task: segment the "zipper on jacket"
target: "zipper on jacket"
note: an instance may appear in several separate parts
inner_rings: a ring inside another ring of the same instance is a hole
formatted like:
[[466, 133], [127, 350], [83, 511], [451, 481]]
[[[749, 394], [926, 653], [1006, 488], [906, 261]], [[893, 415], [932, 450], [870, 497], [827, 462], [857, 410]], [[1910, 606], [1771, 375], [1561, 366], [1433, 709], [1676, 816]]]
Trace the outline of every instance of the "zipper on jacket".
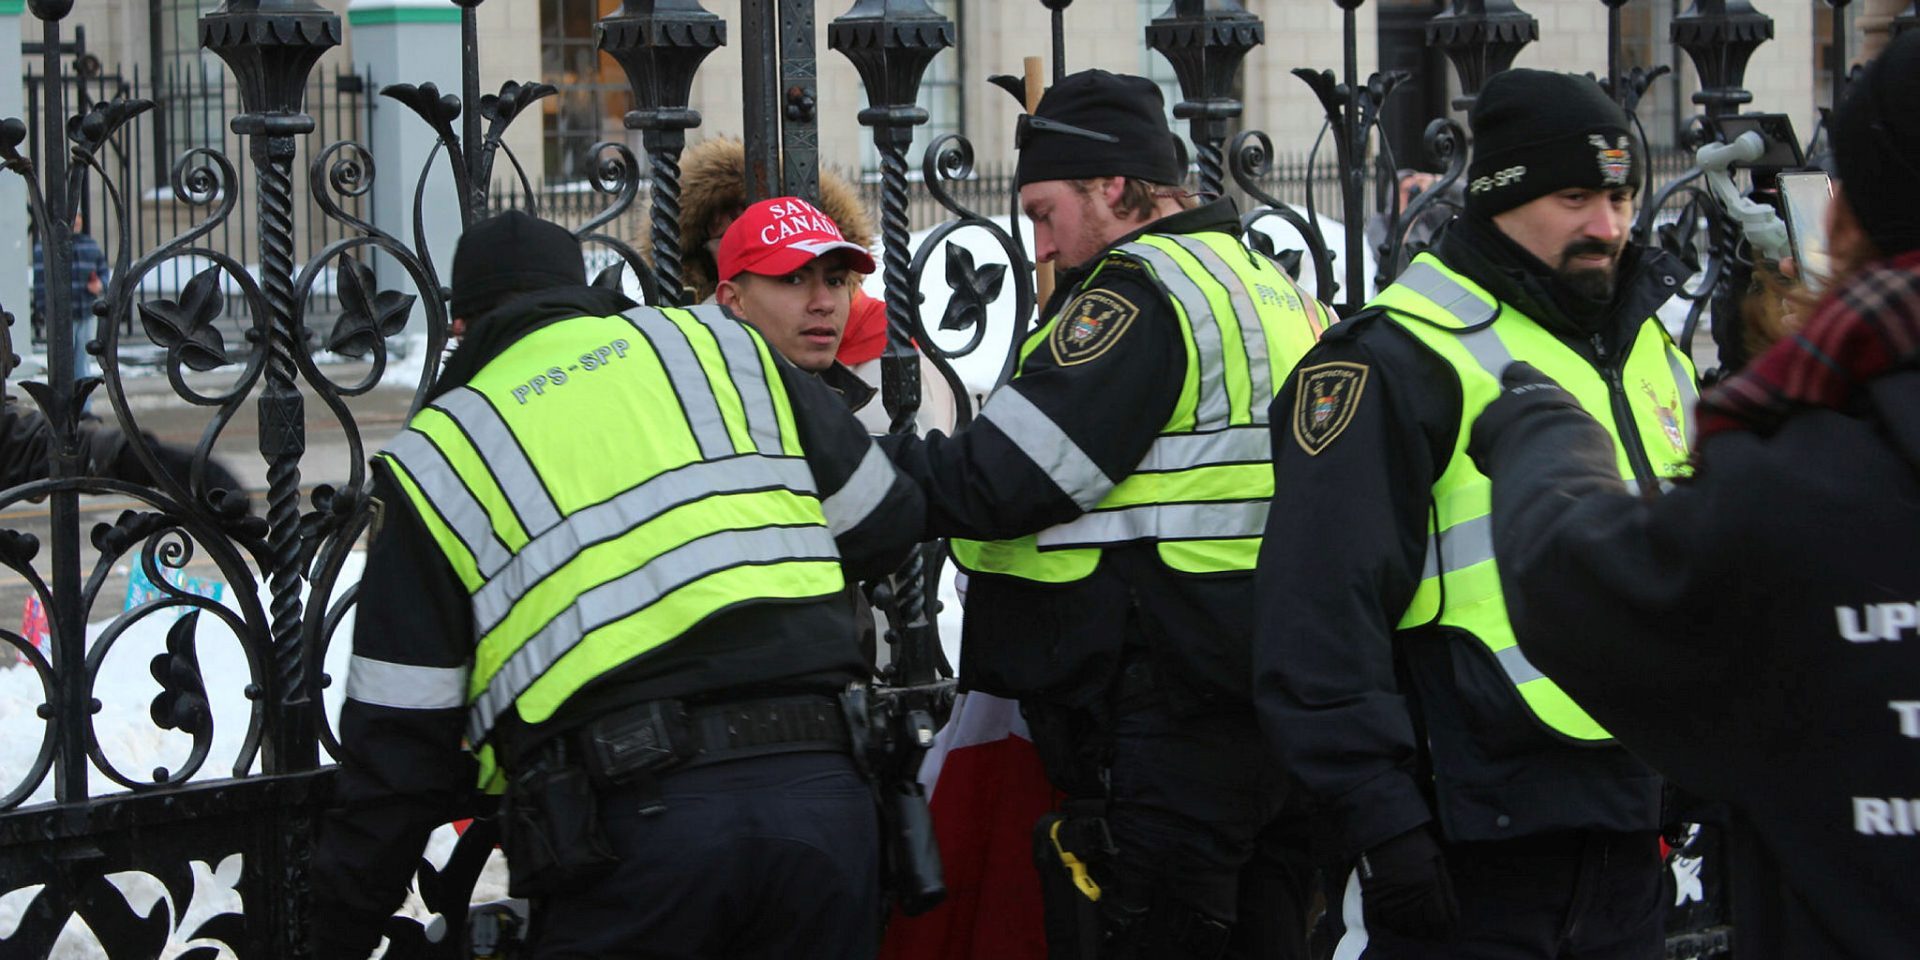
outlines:
[[1611, 363], [1602, 333], [1596, 333], [1590, 338], [1596, 353], [1597, 365], [1608, 386], [1614, 418], [1628, 456], [1628, 461], [1638, 487], [1637, 493], [1644, 498], [1659, 494], [1659, 481], [1646, 454], [1634, 415], [1625, 392], [1619, 369]]

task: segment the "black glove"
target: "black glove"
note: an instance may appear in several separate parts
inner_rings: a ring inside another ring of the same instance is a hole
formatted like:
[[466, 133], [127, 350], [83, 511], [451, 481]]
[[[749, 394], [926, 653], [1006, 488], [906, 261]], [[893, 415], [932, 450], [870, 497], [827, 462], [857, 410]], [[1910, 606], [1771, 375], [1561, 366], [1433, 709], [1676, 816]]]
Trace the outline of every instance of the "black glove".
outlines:
[[1362, 855], [1358, 865], [1365, 925], [1370, 929], [1384, 930], [1414, 940], [1443, 941], [1450, 937], [1460, 912], [1442, 854], [1427, 826], [1422, 826], [1382, 843]]
[[1482, 473], [1489, 473], [1488, 458], [1503, 431], [1517, 420], [1534, 411], [1556, 407], [1564, 407], [1584, 411], [1576, 399], [1556, 382], [1523, 360], [1508, 364], [1502, 373], [1502, 393], [1488, 404], [1473, 423], [1467, 453]]
[[[101, 425], [91, 428], [88, 438], [92, 470], [98, 474], [145, 485], [158, 484], [133, 451], [124, 434], [116, 427]], [[194, 449], [159, 441], [143, 433], [148, 447], [165, 472], [183, 486], [189, 486]], [[226, 490], [221, 502], [229, 499], [238, 504], [239, 514], [251, 514], [251, 509], [243, 485], [236, 475], [217, 460], [209, 456], [204, 475], [208, 492]]]

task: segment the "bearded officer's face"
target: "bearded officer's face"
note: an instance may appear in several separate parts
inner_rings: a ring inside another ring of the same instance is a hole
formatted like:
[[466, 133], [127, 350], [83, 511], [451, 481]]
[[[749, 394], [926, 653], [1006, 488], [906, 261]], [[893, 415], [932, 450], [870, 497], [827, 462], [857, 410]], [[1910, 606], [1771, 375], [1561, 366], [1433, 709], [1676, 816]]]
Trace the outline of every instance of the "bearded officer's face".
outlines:
[[1494, 216], [1493, 221], [1502, 232], [1549, 267], [1561, 281], [1580, 296], [1597, 301], [1610, 300], [1614, 294], [1618, 262], [1628, 238], [1634, 214], [1633, 193], [1624, 186], [1607, 189], [1572, 188], [1545, 195]]
[[1055, 262], [1060, 268], [1070, 270], [1086, 263], [1116, 239], [1135, 229], [1138, 225], [1120, 220], [1113, 212], [1113, 206], [1125, 184], [1124, 178], [1112, 177], [1086, 181], [1049, 180], [1029, 183], [1019, 188], [1023, 212], [1032, 221], [1034, 233], [1034, 254], [1037, 262]]

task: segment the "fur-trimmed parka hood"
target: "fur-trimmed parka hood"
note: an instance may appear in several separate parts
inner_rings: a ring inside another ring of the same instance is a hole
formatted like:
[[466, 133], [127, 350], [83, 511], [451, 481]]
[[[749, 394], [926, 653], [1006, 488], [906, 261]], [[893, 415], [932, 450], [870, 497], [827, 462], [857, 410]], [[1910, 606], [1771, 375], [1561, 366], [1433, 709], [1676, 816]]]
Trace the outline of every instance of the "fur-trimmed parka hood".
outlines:
[[[717, 267], [706, 249], [709, 225], [716, 214], [729, 213], [745, 205], [745, 155], [743, 142], [737, 139], [722, 137], [703, 141], [687, 149], [681, 156], [681, 242], [683, 279], [695, 302], [705, 302], [717, 288]], [[817, 205], [835, 221], [848, 241], [871, 248], [875, 229], [856, 188], [842, 176], [824, 168], [820, 171], [821, 193]], [[652, 256], [650, 227], [634, 243], [643, 253]]]

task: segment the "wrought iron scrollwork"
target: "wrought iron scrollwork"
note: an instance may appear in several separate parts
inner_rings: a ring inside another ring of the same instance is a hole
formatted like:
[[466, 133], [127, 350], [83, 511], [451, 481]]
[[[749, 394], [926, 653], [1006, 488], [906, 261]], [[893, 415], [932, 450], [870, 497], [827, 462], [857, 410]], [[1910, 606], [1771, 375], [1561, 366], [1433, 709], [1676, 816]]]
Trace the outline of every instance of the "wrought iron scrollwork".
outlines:
[[[603, 140], [593, 146], [590, 183], [595, 192], [612, 197], [607, 206], [572, 232], [584, 245], [595, 244], [608, 247], [619, 257], [621, 262], [610, 265], [594, 278], [593, 285], [619, 289], [622, 266], [631, 269], [643, 292], [643, 300], [649, 303], [661, 303], [657, 275], [649, 269], [644, 259], [625, 239], [599, 231], [600, 226], [615, 221], [631, 207], [639, 193], [639, 171], [637, 158], [625, 144]], [[674, 230], [678, 230], [676, 210]]]
[[1391, 191], [1390, 226], [1386, 240], [1376, 252], [1378, 267], [1377, 284], [1383, 288], [1406, 267], [1413, 257], [1426, 248], [1425, 241], [1409, 244], [1409, 233], [1419, 224], [1426, 222], [1430, 211], [1447, 208], [1457, 214], [1464, 211], [1463, 205], [1453, 198], [1452, 190], [1464, 177], [1467, 166], [1466, 131], [1450, 118], [1437, 118], [1429, 123], [1423, 135], [1423, 144], [1429, 156], [1445, 168], [1445, 173], [1427, 189], [1422, 191], [1404, 210], [1399, 208], [1399, 189]]
[[[970, 209], [956, 199], [946, 184], [973, 176], [974, 148], [965, 137], [949, 133], [929, 143], [922, 160], [923, 183], [939, 204], [955, 216], [926, 235], [910, 261], [906, 287], [914, 292], [911, 315], [914, 340], [946, 381], [955, 399], [956, 429], [970, 422], [974, 413], [971, 392], [952, 367], [951, 360], [972, 355], [986, 339], [988, 306], [1002, 298], [1009, 265], [1018, 265], [1012, 272], [1013, 309], [1008, 352], [995, 383], [1010, 379], [1019, 343], [1025, 338], [1036, 304], [1031, 271], [1024, 269], [1025, 253], [1015, 236], [992, 219]], [[945, 280], [950, 293], [937, 329], [968, 331], [965, 345], [949, 349], [928, 332], [921, 310], [923, 277], [937, 251], [945, 251]], [[949, 238], [966, 229], [983, 230], [1006, 255], [1008, 264], [976, 264], [970, 251]]]
[[[1316, 280], [1315, 299], [1331, 304], [1340, 287], [1332, 268], [1332, 256], [1327, 247], [1309, 196], [1308, 214], [1304, 217], [1290, 205], [1267, 192], [1259, 182], [1272, 172], [1274, 152], [1270, 137], [1262, 131], [1252, 130], [1235, 135], [1228, 152], [1228, 168], [1237, 186], [1264, 205], [1241, 216], [1241, 230], [1251, 244], [1262, 253], [1284, 264], [1289, 260], [1288, 251], [1275, 251], [1271, 237], [1254, 227], [1268, 217], [1278, 218], [1296, 230], [1306, 245]], [[1298, 276], [1298, 258], [1293, 258], [1290, 274]]]

